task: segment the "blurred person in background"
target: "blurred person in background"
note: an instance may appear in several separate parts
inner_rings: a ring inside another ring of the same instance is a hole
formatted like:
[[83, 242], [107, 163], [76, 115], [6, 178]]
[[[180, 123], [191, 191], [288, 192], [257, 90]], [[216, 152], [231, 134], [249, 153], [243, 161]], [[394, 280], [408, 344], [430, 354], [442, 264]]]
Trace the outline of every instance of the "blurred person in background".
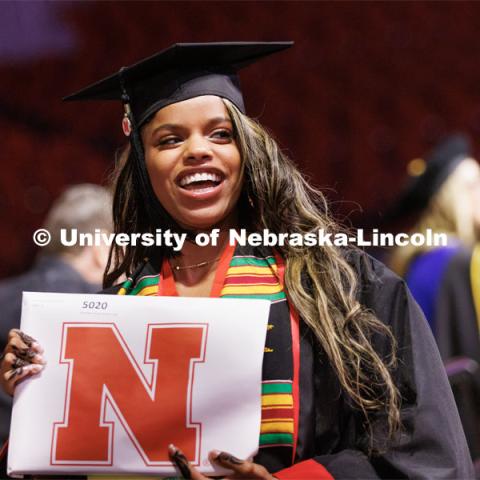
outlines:
[[404, 277], [415, 298], [423, 310], [436, 339], [455, 398], [477, 474], [480, 479], [480, 265], [480, 245], [478, 241], [480, 222], [480, 167], [471, 155], [471, 147], [469, 139], [461, 134], [447, 138], [434, 149], [425, 159], [413, 159], [408, 166], [410, 181], [392, 212], [391, 218], [408, 217], [413, 213], [418, 217], [410, 233], [423, 233], [429, 228], [435, 233], [447, 233], [447, 246], [413, 246], [397, 247], [391, 258], [391, 267]]
[[[67, 188], [59, 198], [55, 201], [48, 214], [43, 227], [51, 233], [51, 242], [41, 250], [31, 270], [18, 276], [0, 282], [0, 307], [2, 312], [0, 320], [0, 340], [6, 344], [9, 330], [20, 326], [22, 291], [29, 291], [75, 293], [95, 293], [101, 290], [102, 278], [108, 256], [108, 247], [103, 244], [99, 246], [63, 246], [60, 240], [60, 229], [70, 230], [76, 228], [79, 233], [92, 233], [97, 229], [107, 232], [112, 232], [111, 207], [111, 196], [107, 189], [98, 185], [90, 184], [79, 184]], [[2, 391], [0, 395], [0, 440], [3, 445], [8, 436], [10, 422], [11, 398]]]
[[470, 141], [465, 135], [454, 135], [439, 144], [424, 160], [419, 158], [411, 161], [408, 166], [410, 181], [389, 215], [391, 219], [416, 215], [417, 219], [409, 233], [425, 233], [429, 228], [434, 233], [447, 233], [448, 242], [447, 246], [415, 246], [411, 244], [396, 248], [391, 257], [391, 268], [406, 279], [411, 291], [424, 312], [439, 345], [441, 355], [445, 361], [454, 356], [465, 355], [480, 362], [480, 345], [476, 301], [478, 295], [476, 278], [480, 273], [480, 251], [474, 247], [479, 238], [480, 224], [480, 168], [476, 160], [472, 158]]

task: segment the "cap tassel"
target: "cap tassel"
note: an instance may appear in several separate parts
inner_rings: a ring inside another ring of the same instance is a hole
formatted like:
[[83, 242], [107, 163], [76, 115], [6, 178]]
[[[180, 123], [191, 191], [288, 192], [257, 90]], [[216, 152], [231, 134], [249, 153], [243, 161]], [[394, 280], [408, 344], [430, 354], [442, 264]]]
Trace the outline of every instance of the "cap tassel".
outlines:
[[130, 137], [132, 130], [132, 124], [130, 119], [131, 117], [131, 111], [130, 104], [128, 103], [124, 103], [124, 116], [122, 120], [122, 128], [123, 132], [126, 137]]
[[122, 67], [119, 72], [119, 76], [120, 84], [122, 92], [122, 101], [124, 108], [124, 116], [122, 120], [122, 129], [125, 136], [130, 137], [132, 130], [132, 113], [130, 103], [130, 98], [125, 87], [125, 83], [124, 74], [126, 67]]

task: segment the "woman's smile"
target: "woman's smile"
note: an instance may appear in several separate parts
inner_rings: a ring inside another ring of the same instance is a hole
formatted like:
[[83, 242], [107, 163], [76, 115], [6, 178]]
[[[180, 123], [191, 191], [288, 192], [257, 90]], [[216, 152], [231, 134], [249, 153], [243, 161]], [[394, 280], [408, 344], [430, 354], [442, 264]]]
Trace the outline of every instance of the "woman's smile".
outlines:
[[179, 174], [176, 180], [176, 183], [185, 194], [198, 198], [206, 198], [205, 195], [216, 195], [223, 184], [224, 178], [224, 174], [220, 170], [214, 169], [198, 168], [200, 169], [192, 168], [184, 171]]

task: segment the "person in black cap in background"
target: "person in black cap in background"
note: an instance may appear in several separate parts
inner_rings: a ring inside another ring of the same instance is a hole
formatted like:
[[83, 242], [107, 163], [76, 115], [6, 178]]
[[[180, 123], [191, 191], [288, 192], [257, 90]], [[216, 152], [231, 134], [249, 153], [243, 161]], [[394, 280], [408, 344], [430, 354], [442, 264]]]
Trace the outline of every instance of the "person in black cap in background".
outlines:
[[[237, 74], [238, 69], [290, 46], [291, 42], [257, 43], [178, 44], [85, 89], [69, 99], [118, 99], [125, 105], [123, 127], [130, 140], [127, 159], [118, 165], [114, 203], [115, 232], [150, 232], [159, 227], [189, 234], [220, 228], [220, 239], [217, 246], [200, 247], [188, 240], [179, 255], [164, 246], [114, 248], [105, 279], [109, 287], [124, 273], [130, 277], [125, 283], [109, 288], [105, 293], [132, 295], [163, 295], [265, 298], [272, 300], [263, 366], [264, 385], [281, 385], [284, 404], [280, 410], [270, 403], [267, 390], [263, 398], [260, 450], [253, 460], [238, 459], [225, 452], [212, 452], [211, 461], [234, 471], [233, 478], [275, 479], [390, 478], [444, 479], [473, 477], [472, 465], [451, 392], [428, 325], [401, 280], [376, 261], [354, 248], [284, 246], [274, 250], [264, 247], [228, 246], [228, 229], [245, 227], [249, 232], [306, 233], [323, 228], [333, 233], [339, 229], [329, 216], [323, 195], [307, 184], [300, 173], [261, 126], [246, 115]], [[178, 446], [159, 445], [167, 450], [183, 478], [205, 479], [187, 460]], [[3, 386], [10, 393], [24, 373], [5, 360], [2, 364]]]
[[448, 246], [413, 246], [397, 247], [391, 257], [392, 269], [405, 278], [413, 295], [423, 310], [437, 341], [443, 360], [462, 355], [480, 362], [480, 341], [478, 320], [480, 312], [480, 251], [474, 247], [479, 238], [480, 230], [480, 166], [472, 157], [470, 141], [465, 135], [453, 135], [441, 142], [425, 159], [413, 159], [408, 166], [410, 181], [389, 215], [391, 219], [416, 215], [416, 221], [410, 233], [423, 232], [430, 228], [434, 233], [446, 233], [448, 237]]
[[392, 221], [396, 218], [414, 218], [414, 225], [410, 233], [423, 232], [430, 228], [434, 233], [447, 234], [448, 244], [444, 246], [418, 246], [410, 245], [396, 248], [391, 258], [391, 265], [400, 275], [404, 276], [413, 295], [423, 310], [437, 342], [457, 403], [472, 457], [476, 460], [477, 471], [480, 472], [480, 267], [480, 245], [476, 245], [480, 231], [480, 167], [472, 157], [471, 144], [467, 136], [458, 134], [449, 137], [440, 143], [424, 159], [413, 159], [408, 166], [410, 180], [388, 216]]

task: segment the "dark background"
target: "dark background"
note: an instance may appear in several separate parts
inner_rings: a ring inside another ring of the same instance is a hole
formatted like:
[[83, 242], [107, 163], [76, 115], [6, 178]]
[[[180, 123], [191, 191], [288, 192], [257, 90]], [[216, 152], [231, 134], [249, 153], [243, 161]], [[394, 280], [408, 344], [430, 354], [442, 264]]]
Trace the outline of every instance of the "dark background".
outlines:
[[245, 40], [295, 40], [295, 47], [247, 69], [241, 77], [249, 114], [261, 120], [317, 186], [324, 188], [339, 215], [351, 213], [351, 222], [357, 226], [374, 221], [395, 196], [404, 180], [407, 161], [422, 154], [444, 135], [459, 129], [470, 133], [475, 142], [480, 132], [480, 3], [450, 2], [56, 2], [0, 2], [0, 127], [1, 137], [0, 214], [0, 277], [17, 273], [30, 266], [36, 251], [31, 235], [39, 227], [50, 204], [67, 184], [89, 181], [105, 184], [116, 148], [125, 143], [121, 128], [122, 108], [118, 104], [62, 103], [59, 98], [175, 42]]

